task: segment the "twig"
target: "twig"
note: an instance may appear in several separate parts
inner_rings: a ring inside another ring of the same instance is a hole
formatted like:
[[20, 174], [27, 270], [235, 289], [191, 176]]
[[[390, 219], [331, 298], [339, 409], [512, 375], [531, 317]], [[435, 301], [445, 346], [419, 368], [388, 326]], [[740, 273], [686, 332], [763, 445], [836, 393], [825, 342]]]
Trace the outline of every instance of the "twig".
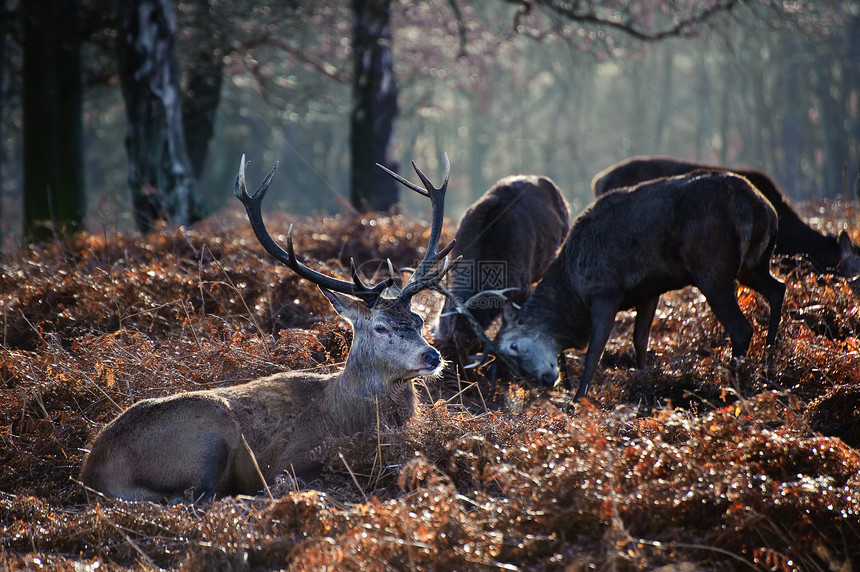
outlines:
[[265, 491], [270, 501], [270, 502], [274, 503], [274, 498], [268, 485], [262, 473], [258, 463], [255, 455], [247, 442], [247, 441], [243, 433], [241, 436], [242, 442], [252, 461], [254, 467], [263, 485]]
[[[382, 472], [382, 454], [381, 431], [381, 426], [378, 396], [375, 398], [377, 430], [377, 453], [374, 460], [374, 464], [371, 470], [371, 479], [374, 471], [378, 463], [379, 468], [376, 479], [375, 487], [378, 488]], [[370, 477], [368, 483], [370, 482]]]
[[127, 532], [102, 513], [101, 518], [106, 522], [117, 530], [129, 544], [142, 558], [147, 567], [154, 569], [160, 569], [155, 563], [131, 537], [126, 533]]
[[47, 344], [46, 340], [42, 335], [38, 328], [27, 318], [23, 311], [24, 310], [19, 310], [22, 316], [25, 321], [37, 335], [41, 340], [43, 344]]
[[742, 563], [751, 569], [756, 570], [759, 568], [742, 557], [728, 550], [714, 546], [710, 546], [697, 544], [678, 542], [665, 542], [653, 541], [642, 538], [639, 538], [634, 540], [641, 544], [648, 545], [661, 550], [677, 548], [681, 548], [710, 551], [730, 557]]
[[93, 380], [88, 374], [84, 372], [80, 372], [87, 382], [100, 392], [110, 403], [114, 405], [119, 412], [123, 412], [123, 408], [102, 389], [100, 385]]
[[369, 502], [365, 493], [361, 487], [354, 473], [341, 452], [337, 453], [344, 464], [348, 471], [354, 483], [363, 497], [365, 503]]
[[182, 307], [188, 321], [189, 327], [191, 330], [196, 343], [198, 347], [198, 350], [203, 351], [203, 347], [201, 342], [196, 333], [196, 331], [192, 322], [190, 315], [188, 314], [187, 307], [183, 302]]
[[[236, 293], [247, 313], [249, 318], [260, 336], [262, 344], [269, 359], [273, 359], [271, 353], [270, 349], [265, 342], [265, 335], [255, 316], [251, 311], [247, 304], [243, 295], [235, 285], [226, 270], [217, 258], [210, 252], [213, 260], [225, 276], [230, 286]], [[209, 250], [205, 244], [203, 247]], [[202, 248], [201, 250], [201, 260], [202, 258]]]
[[[459, 376], [458, 374], [458, 386], [463, 388], [456, 393], [452, 396], [446, 401], [446, 405], [450, 405], [453, 400], [459, 397], [466, 391], [470, 389], [478, 384], [478, 382], [470, 382], [464, 387], [462, 387]], [[465, 408], [461, 397], [460, 401], [460, 405]]]

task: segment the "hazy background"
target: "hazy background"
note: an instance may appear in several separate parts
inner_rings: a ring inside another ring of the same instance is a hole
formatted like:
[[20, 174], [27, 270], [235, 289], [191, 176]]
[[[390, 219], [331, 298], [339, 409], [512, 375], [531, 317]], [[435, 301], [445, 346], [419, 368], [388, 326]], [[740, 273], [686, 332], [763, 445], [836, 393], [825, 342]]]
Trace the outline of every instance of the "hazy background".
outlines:
[[[809, 14], [790, 24], [769, 20], [770, 11], [736, 10], [701, 27], [696, 38], [671, 38], [658, 43], [643, 43], [570, 25], [561, 33], [547, 33], [535, 21], [515, 30], [514, 6], [501, 1], [461, 2], [461, 21], [454, 18], [449, 1], [424, 2], [395, 2], [392, 17], [393, 48], [400, 109], [392, 151], [400, 173], [411, 176], [410, 160], [414, 160], [437, 182], [443, 150], [451, 157], [452, 172], [446, 213], [453, 220], [495, 180], [512, 173], [548, 174], [564, 190], [575, 214], [592, 199], [589, 184], [594, 174], [612, 163], [635, 154], [663, 154], [718, 163], [760, 167], [771, 173], [791, 198], [852, 194], [860, 160], [860, 8], [836, 17]], [[296, 11], [292, 2], [259, 4], [212, 2], [222, 18], [226, 70], [214, 139], [197, 189], [209, 213], [240, 208], [231, 192], [241, 153], [247, 153], [249, 185], [255, 186], [275, 160], [281, 165], [266, 206], [304, 214], [342, 212], [349, 193], [350, 17], [348, 2], [319, 2], [316, 8]], [[89, 230], [133, 230], [126, 179], [125, 116], [120, 89], [109, 75], [86, 89], [85, 119], [87, 223]], [[6, 252], [20, 245], [20, 102], [14, 99], [14, 70], [8, 70], [2, 110], [2, 247]], [[202, 40], [183, 28], [182, 2], [177, 2], [178, 50], [182, 67], [194, 66], [191, 48]], [[402, 211], [426, 217], [426, 202], [403, 193]], [[110, 52], [92, 48], [87, 57], [104, 60], [103, 68], [110, 71]], [[260, 32], [278, 41], [251, 44]]]

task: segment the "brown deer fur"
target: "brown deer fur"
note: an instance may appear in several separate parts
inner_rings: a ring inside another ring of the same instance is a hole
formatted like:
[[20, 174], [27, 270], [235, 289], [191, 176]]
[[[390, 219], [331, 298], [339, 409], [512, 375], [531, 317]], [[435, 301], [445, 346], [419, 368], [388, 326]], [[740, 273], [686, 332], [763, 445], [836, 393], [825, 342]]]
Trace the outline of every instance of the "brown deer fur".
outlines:
[[[267, 483], [286, 470], [296, 475], [309, 475], [326, 459], [325, 444], [338, 435], [350, 435], [375, 426], [378, 405], [385, 425], [398, 425], [411, 419], [416, 396], [410, 379], [418, 375], [437, 373], [440, 360], [432, 368], [434, 350], [419, 336], [421, 318], [400, 308], [375, 314], [354, 300], [342, 295], [332, 303], [353, 325], [356, 339], [366, 343], [353, 344], [343, 372], [325, 375], [285, 372], [234, 387], [175, 395], [136, 403], [102, 430], [93, 444], [81, 470], [81, 480], [91, 488], [126, 500], [179, 500], [189, 491], [194, 497], [258, 492], [263, 486], [242, 441], [243, 434], [254, 455]], [[387, 355], [403, 357], [399, 363], [379, 359], [374, 347], [380, 345], [392, 346]], [[399, 322], [399, 331], [375, 332], [375, 328]], [[423, 354], [429, 352], [430, 365]]]
[[653, 181], [600, 197], [575, 220], [561, 251], [517, 316], [506, 306], [506, 322], [498, 339], [498, 350], [524, 374], [551, 386], [558, 381], [557, 355], [566, 348], [587, 349], [584, 371], [575, 397], [585, 396], [619, 309], [635, 308], [634, 345], [640, 367], [645, 363], [648, 337], [660, 294], [692, 284], [702, 292], [731, 339], [733, 356], [745, 356], [754, 331], [741, 312], [735, 297], [735, 280], [763, 294], [769, 302], [770, 314], [767, 341], [771, 345], [776, 338], [785, 286], [770, 274], [769, 262], [777, 231], [777, 216], [771, 204], [745, 179], [730, 173], [705, 173]]

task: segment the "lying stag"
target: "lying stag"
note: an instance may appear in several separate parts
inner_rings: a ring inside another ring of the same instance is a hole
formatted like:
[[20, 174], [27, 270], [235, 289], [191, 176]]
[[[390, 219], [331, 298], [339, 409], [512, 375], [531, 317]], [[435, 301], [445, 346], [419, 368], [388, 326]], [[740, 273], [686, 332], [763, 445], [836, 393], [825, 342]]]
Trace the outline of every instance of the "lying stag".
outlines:
[[[413, 416], [416, 396], [411, 380], [417, 376], [439, 374], [444, 363], [439, 353], [421, 337], [422, 319], [410, 309], [412, 296], [436, 284], [449, 269], [447, 255], [454, 243], [437, 251], [443, 222], [444, 199], [450, 167], [447, 160], [443, 186], [436, 189], [416, 166], [426, 191], [388, 171], [399, 180], [432, 201], [432, 225], [426, 255], [411, 277], [394, 298], [383, 295], [389, 290], [397, 290], [390, 278], [371, 287], [362, 282], [353, 266], [352, 281], [338, 280], [319, 273], [300, 263], [294, 253], [291, 227], [285, 251], [273, 241], [262, 221], [261, 202], [278, 166], [274, 166], [252, 197], [246, 193], [243, 156], [234, 191], [245, 207], [257, 239], [269, 254], [318, 286], [337, 312], [353, 325], [354, 340], [343, 371], [327, 375], [298, 372], [285, 372], [229, 388], [201, 391], [137, 402], [104, 428], [96, 438], [82, 466], [81, 479], [87, 487], [128, 500], [180, 500], [190, 493], [192, 498], [257, 493], [268, 482], [286, 470], [298, 475], [309, 475], [325, 461], [325, 442], [338, 435], [350, 435], [376, 426], [378, 420], [387, 425], [403, 424]], [[444, 257], [441, 269], [432, 269]]]
[[733, 357], [744, 356], [754, 334], [735, 299], [735, 280], [765, 295], [771, 308], [766, 343], [773, 344], [776, 338], [785, 286], [770, 274], [769, 263], [777, 232], [777, 216], [773, 207], [745, 178], [729, 173], [711, 172], [658, 180], [600, 197], [575, 220], [560, 253], [518, 315], [506, 306], [505, 326], [499, 336], [496, 349], [522, 373], [553, 387], [558, 379], [557, 355], [566, 348], [587, 349], [584, 368], [575, 399], [585, 396], [619, 310], [635, 308], [634, 344], [638, 365], [644, 367], [649, 333], [660, 294], [692, 284], [702, 292], [718, 320], [724, 325], [731, 340]]
[[549, 178], [535, 175], [514, 175], [499, 180], [471, 206], [463, 217], [457, 231], [452, 256], [462, 258], [456, 269], [447, 276], [449, 295], [435, 329], [435, 339], [440, 348], [452, 346], [457, 354], [469, 353], [475, 340], [473, 329], [455, 310], [454, 301], [465, 303], [472, 299], [477, 307], [468, 308], [478, 325], [485, 330], [502, 312], [502, 304], [496, 304], [494, 299], [473, 298], [481, 290], [510, 289], [509, 297], [517, 303], [525, 302], [535, 282], [539, 281], [553, 260], [569, 229], [570, 221], [568, 206], [558, 187]]
[[631, 186], [650, 180], [684, 174], [699, 170], [731, 171], [747, 178], [773, 205], [779, 217], [779, 229], [774, 251], [778, 255], [789, 256], [802, 255], [808, 258], [817, 272], [834, 272], [845, 277], [852, 278], [860, 275], [860, 252], [843, 230], [837, 237], [830, 234], [823, 234], [809, 226], [788, 203], [773, 179], [761, 171], [752, 169], [734, 169], [660, 156], [636, 156], [612, 165], [594, 177], [591, 187], [596, 197], [615, 189]]

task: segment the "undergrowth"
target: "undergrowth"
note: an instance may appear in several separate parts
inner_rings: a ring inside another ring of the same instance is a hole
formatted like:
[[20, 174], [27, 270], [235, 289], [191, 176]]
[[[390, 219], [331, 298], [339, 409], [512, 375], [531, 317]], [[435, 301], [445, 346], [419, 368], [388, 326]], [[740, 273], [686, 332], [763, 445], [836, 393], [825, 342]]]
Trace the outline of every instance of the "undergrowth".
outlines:
[[[2, 260], [0, 284], [3, 326], [0, 353], [0, 564], [3, 568], [178, 569], [534, 569], [811, 570], [848, 570], [860, 560], [860, 314], [851, 283], [830, 275], [816, 275], [802, 262], [774, 267], [788, 287], [777, 348], [763, 348], [767, 305], [749, 290], [738, 290], [741, 308], [757, 329], [747, 360], [731, 368], [729, 340], [698, 292], [690, 288], [663, 295], [652, 332], [648, 368], [633, 368], [631, 314], [621, 313], [586, 402], [574, 405], [566, 392], [536, 390], [519, 380], [502, 380], [493, 387], [482, 371], [464, 376], [451, 367], [440, 381], [419, 381], [420, 412], [406, 428], [341, 437], [319, 478], [305, 482], [284, 477], [271, 484], [272, 496], [225, 498], [210, 504], [158, 505], [88, 497], [77, 478], [87, 444], [105, 423], [139, 399], [235, 384], [282, 370], [334, 371], [345, 361], [352, 335], [315, 288], [266, 257], [238, 211], [189, 229], [163, 228], [148, 236], [87, 234], [21, 251]], [[269, 226], [282, 232], [293, 221], [297, 251], [313, 268], [343, 277], [353, 256], [367, 274], [384, 258], [406, 267], [421, 258], [427, 224], [397, 215], [372, 219], [341, 217], [310, 219], [273, 218]], [[820, 215], [822, 226], [838, 230], [837, 211], [856, 224], [856, 214], [822, 203], [808, 206]], [[414, 306], [428, 317], [441, 305], [434, 295], [423, 294]], [[563, 374], [575, 381], [582, 369], [578, 355], [566, 355]]]

